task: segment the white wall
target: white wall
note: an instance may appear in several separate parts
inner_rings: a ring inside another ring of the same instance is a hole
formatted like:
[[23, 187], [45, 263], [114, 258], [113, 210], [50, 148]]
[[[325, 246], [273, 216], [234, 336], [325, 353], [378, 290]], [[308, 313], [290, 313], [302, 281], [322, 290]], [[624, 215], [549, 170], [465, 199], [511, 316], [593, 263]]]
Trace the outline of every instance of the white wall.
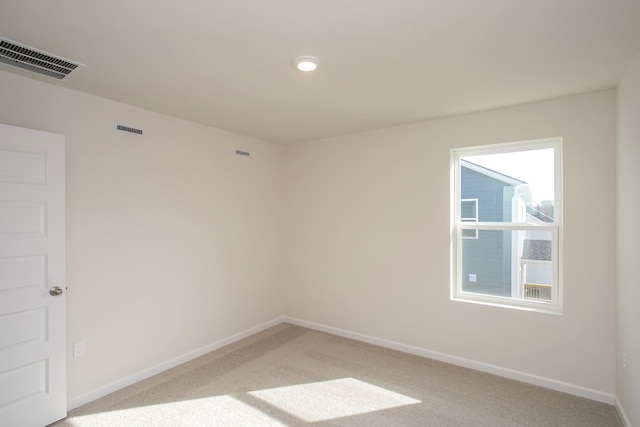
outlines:
[[[0, 122], [64, 134], [67, 141], [67, 242], [69, 343], [82, 339], [87, 341], [87, 355], [78, 359], [68, 358], [70, 399], [207, 344], [282, 315], [327, 325], [565, 382], [613, 395], [615, 387], [615, 224], [615, 91], [608, 91], [281, 147], [10, 74], [0, 71]], [[547, 315], [449, 301], [449, 154], [451, 148], [539, 138], [564, 136], [565, 208], [564, 251], [565, 315]], [[117, 121], [145, 129], [144, 138], [117, 133], [112, 129]], [[251, 151], [251, 159], [235, 156], [235, 148]]]
[[[640, 259], [640, 226], [637, 221], [640, 207], [640, 52], [628, 69], [618, 88], [618, 133], [617, 176], [617, 332], [616, 394], [632, 425], [640, 427], [640, 349], [640, 281], [635, 267]], [[628, 366], [626, 374], [622, 367], [623, 352], [627, 354]]]
[[[615, 90], [589, 94], [333, 138], [290, 146], [287, 150], [286, 201], [287, 264], [287, 315], [300, 319], [560, 381], [613, 396], [615, 385], [615, 172], [616, 98]], [[449, 301], [450, 155], [451, 148], [552, 137], [564, 137], [564, 315], [558, 316]]]
[[[283, 147], [217, 130], [0, 71], [0, 123], [58, 133], [66, 135], [67, 205], [68, 343], [86, 339], [87, 353], [83, 358], [68, 359], [69, 395], [71, 399], [122, 378], [282, 315], [281, 281], [282, 273], [282, 192]], [[144, 137], [114, 132], [116, 122], [144, 128]], [[251, 151], [251, 159], [235, 155], [235, 149]]]

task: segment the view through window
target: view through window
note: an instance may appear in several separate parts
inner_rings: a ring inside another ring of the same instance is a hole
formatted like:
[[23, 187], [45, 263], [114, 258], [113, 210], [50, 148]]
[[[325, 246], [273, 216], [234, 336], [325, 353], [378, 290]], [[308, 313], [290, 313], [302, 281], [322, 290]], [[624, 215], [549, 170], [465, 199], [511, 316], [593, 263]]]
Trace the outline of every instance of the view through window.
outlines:
[[561, 292], [559, 276], [561, 205], [561, 140], [557, 139], [454, 150], [452, 154], [455, 171], [452, 192], [454, 211], [453, 232], [453, 266], [452, 299], [517, 307], [557, 313], [561, 311]]

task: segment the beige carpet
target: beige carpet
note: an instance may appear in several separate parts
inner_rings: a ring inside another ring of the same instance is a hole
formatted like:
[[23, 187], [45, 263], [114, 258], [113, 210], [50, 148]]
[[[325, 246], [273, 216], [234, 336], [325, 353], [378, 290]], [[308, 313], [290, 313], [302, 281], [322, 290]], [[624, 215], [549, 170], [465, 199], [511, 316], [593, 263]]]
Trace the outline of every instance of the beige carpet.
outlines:
[[52, 425], [57, 427], [134, 426], [282, 426], [311, 424], [325, 426], [622, 426], [614, 407], [604, 404], [483, 373], [287, 324], [282, 324], [272, 328], [76, 409], [66, 419]]

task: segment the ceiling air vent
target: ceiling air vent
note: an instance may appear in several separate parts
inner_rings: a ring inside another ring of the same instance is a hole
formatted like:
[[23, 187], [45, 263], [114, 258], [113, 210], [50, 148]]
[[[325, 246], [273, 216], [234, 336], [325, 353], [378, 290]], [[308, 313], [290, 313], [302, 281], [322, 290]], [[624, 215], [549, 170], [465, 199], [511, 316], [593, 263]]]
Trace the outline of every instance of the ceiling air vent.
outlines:
[[85, 66], [82, 64], [49, 54], [4, 38], [0, 38], [0, 62], [11, 66], [50, 77], [59, 80], [63, 80], [79, 67]]

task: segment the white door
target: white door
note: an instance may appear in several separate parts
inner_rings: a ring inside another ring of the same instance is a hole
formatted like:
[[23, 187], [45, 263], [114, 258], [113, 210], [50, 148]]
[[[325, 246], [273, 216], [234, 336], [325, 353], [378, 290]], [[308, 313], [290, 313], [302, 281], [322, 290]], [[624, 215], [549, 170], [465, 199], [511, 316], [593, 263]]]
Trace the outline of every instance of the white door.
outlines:
[[0, 124], [0, 426], [28, 426], [41, 427], [66, 416], [66, 322], [64, 136], [9, 126]]

